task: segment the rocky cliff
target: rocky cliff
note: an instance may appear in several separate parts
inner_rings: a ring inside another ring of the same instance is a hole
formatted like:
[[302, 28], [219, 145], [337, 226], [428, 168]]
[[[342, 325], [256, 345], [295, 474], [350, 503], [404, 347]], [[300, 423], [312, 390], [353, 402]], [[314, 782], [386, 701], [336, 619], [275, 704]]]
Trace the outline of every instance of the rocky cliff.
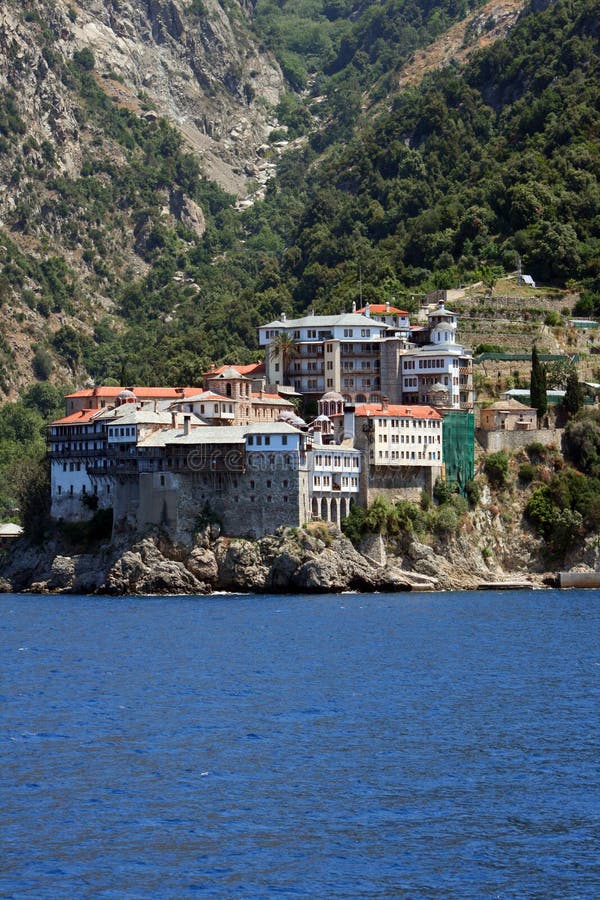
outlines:
[[[0, 0], [0, 393], [12, 398], [36, 376], [63, 383], [82, 382], [87, 374], [80, 353], [81, 341], [92, 338], [98, 321], [109, 315], [111, 329], [122, 329], [117, 302], [123, 286], [146, 274], [167, 238], [186, 248], [205, 230], [210, 185], [198, 192], [194, 166], [198, 165], [207, 185], [214, 180], [231, 195], [259, 194], [275, 168], [264, 143], [274, 123], [272, 111], [284, 87], [280, 69], [253, 36], [244, 7], [234, 1], [225, 8], [216, 0], [93, 0], [80, 4], [63, 0]], [[161, 127], [163, 120], [172, 124], [173, 135]]]
[[[2, 0], [0, 7], [0, 84], [4, 91], [14, 91], [14, 104], [28, 134], [42, 145], [45, 140], [60, 149], [57, 162], [66, 172], [77, 173], [82, 156], [80, 119], [71, 87], [57, 64], [85, 50], [92, 52], [99, 85], [117, 104], [142, 116], [161, 115], [178, 128], [202, 159], [205, 174], [233, 193], [245, 193], [247, 182], [258, 175], [259, 151], [272, 124], [272, 110], [283, 89], [283, 79], [277, 63], [260, 48], [249, 27], [244, 7], [233, 1], [225, 10], [217, 0], [190, 2], [183, 0], [93, 0], [81, 4], [64, 0], [38, 0], [24, 3]], [[11, 203], [11, 191], [1, 202]]]
[[480, 526], [487, 536], [483, 544], [467, 532], [431, 546], [412, 538], [403, 547], [387, 546], [381, 537], [368, 541], [358, 550], [335, 527], [319, 524], [300, 529], [283, 529], [256, 542], [223, 537], [213, 525], [197, 535], [190, 545], [175, 545], [158, 533], [126, 545], [104, 545], [92, 552], [76, 553], [57, 540], [38, 548], [23, 543], [7, 553], [0, 568], [0, 588], [5, 591], [117, 594], [206, 594], [214, 591], [296, 593], [359, 591], [389, 591], [473, 589], [483, 582], [501, 581], [518, 576], [519, 580], [537, 587], [552, 580], [544, 571], [540, 541], [514, 528], [506, 529], [498, 512], [481, 512]]

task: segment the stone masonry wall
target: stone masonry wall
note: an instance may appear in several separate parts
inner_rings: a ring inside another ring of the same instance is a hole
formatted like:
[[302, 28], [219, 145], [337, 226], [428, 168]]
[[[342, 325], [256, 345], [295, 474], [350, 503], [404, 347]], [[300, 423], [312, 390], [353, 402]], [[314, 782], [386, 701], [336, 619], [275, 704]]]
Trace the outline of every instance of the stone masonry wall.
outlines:
[[527, 431], [501, 431], [487, 432], [477, 428], [476, 435], [477, 441], [487, 452], [495, 452], [503, 450], [512, 452], [522, 448], [532, 443], [541, 443], [547, 446], [553, 444], [560, 448], [564, 429], [538, 429]]

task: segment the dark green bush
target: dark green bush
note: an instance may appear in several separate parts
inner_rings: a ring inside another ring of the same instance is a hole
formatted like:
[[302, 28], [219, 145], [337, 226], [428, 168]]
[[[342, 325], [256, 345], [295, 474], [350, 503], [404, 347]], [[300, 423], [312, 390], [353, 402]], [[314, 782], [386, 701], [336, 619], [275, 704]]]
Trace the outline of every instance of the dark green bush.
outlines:
[[498, 488], [504, 486], [508, 475], [509, 459], [508, 455], [503, 451], [498, 451], [487, 456], [484, 462], [484, 471], [489, 481], [493, 486]]

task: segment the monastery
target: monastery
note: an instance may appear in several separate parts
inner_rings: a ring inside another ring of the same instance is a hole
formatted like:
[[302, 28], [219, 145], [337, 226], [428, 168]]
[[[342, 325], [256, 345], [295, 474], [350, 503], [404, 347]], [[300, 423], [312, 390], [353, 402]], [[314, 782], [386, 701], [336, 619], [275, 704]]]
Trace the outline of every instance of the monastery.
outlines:
[[[338, 316], [310, 316], [287, 323], [285, 316], [259, 329], [259, 338], [266, 350], [266, 363], [221, 366], [205, 374], [199, 387], [93, 387], [66, 396], [66, 416], [52, 423], [48, 433], [53, 518], [75, 522], [92, 516], [97, 509], [112, 509], [114, 533], [139, 533], [154, 525], [164, 528], [174, 540], [185, 540], [207, 519], [218, 519], [225, 534], [257, 538], [282, 526], [296, 527], [315, 519], [341, 524], [355, 502], [366, 506], [377, 496], [418, 500], [424, 490], [430, 494], [437, 478], [447, 475], [460, 483], [473, 476], [472, 442], [464, 440], [465, 431], [473, 432], [472, 354], [456, 342], [457, 317], [438, 304], [430, 311], [428, 327], [416, 326], [415, 337], [407, 314], [386, 304]], [[292, 334], [294, 352], [287, 355], [277, 347], [279, 333]], [[307, 398], [319, 411], [315, 418], [301, 417], [296, 410]]]

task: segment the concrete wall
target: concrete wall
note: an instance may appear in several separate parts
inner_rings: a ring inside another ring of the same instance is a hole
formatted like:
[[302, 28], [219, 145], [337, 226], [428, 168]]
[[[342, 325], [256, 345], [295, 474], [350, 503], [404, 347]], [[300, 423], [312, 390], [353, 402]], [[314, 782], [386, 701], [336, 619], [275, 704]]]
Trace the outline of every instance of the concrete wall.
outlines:
[[560, 448], [564, 429], [538, 429], [527, 431], [506, 431], [488, 432], [478, 428], [476, 432], [477, 441], [486, 451], [493, 452], [502, 450], [513, 451], [523, 448], [531, 443], [541, 443], [547, 446], [553, 444]]

